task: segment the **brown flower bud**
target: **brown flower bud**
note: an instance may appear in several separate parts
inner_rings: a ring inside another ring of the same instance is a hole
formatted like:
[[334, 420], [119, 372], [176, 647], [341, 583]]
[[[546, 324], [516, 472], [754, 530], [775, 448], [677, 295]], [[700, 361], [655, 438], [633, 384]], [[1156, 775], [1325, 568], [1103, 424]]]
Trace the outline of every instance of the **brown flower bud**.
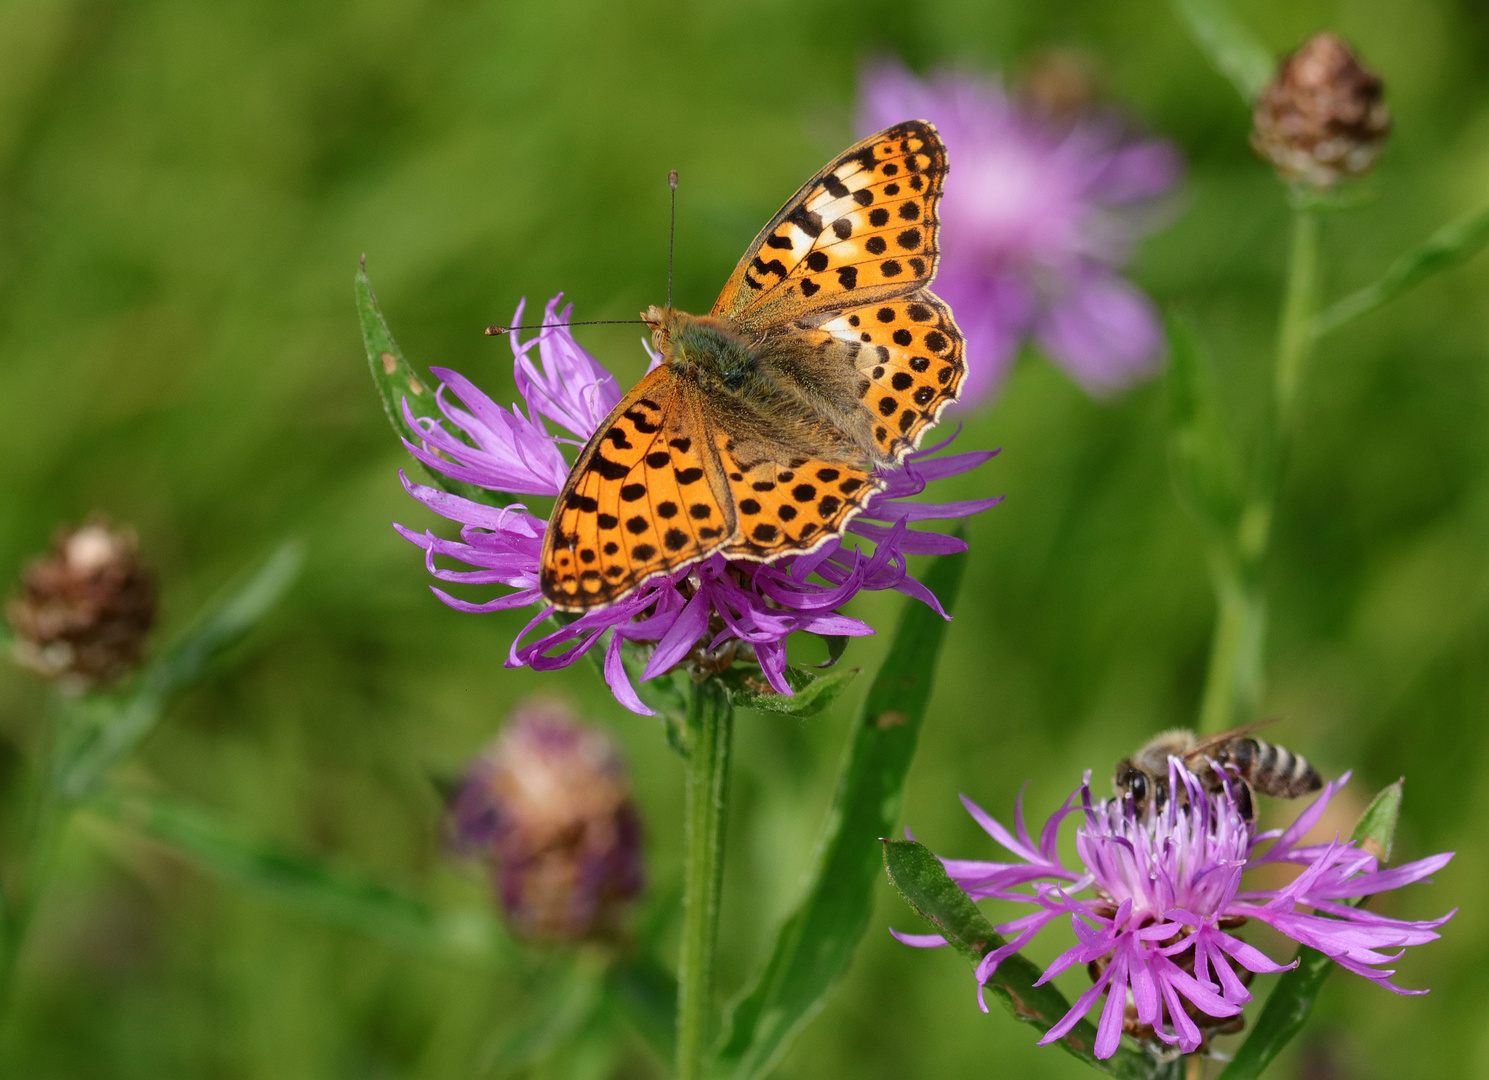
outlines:
[[1096, 61], [1087, 53], [1069, 48], [1047, 48], [1035, 54], [1024, 68], [1018, 87], [1019, 95], [1035, 114], [1058, 124], [1074, 121], [1098, 99], [1102, 81], [1102, 72]]
[[50, 678], [58, 678], [85, 688], [108, 684], [140, 666], [146, 638], [156, 615], [156, 584], [153, 574], [136, 558], [136, 538], [131, 530], [112, 530], [95, 521], [76, 530], [56, 533], [50, 554], [32, 562], [23, 575], [21, 588], [6, 605], [6, 617], [16, 636], [14, 653], [16, 661]]
[[1369, 170], [1381, 152], [1392, 123], [1383, 99], [1384, 85], [1380, 77], [1361, 66], [1343, 40], [1331, 33], [1321, 33], [1309, 39], [1279, 65], [1278, 72], [1257, 100], [1253, 115], [1252, 145], [1259, 154], [1273, 163], [1283, 180], [1301, 180], [1319, 188], [1328, 188], [1344, 176], [1358, 176]]
[[488, 858], [495, 865], [499, 898], [514, 931], [523, 936], [573, 941], [616, 936], [627, 902], [639, 894], [643, 883], [640, 824], [623, 763], [609, 739], [600, 731], [579, 725], [565, 706], [540, 700], [519, 705], [497, 742], [470, 767], [452, 808], [454, 832], [460, 847]]

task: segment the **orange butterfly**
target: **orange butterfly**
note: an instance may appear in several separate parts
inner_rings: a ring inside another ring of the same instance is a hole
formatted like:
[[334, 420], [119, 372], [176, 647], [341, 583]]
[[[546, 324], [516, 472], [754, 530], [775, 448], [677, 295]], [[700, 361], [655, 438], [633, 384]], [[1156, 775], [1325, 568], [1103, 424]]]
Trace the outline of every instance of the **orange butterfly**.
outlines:
[[850, 147], [804, 185], [755, 238], [706, 318], [653, 306], [643, 315], [663, 360], [622, 399], [579, 454], [552, 512], [542, 550], [541, 586], [546, 599], [559, 610], [576, 612], [614, 603], [651, 579], [719, 553], [730, 559], [764, 562], [813, 551], [839, 534], [883, 484], [874, 470], [902, 462], [956, 396], [964, 374], [963, 341], [948, 307], [928, 290], [938, 265], [937, 210], [947, 169], [946, 150], [932, 124], [915, 120], [891, 127]]

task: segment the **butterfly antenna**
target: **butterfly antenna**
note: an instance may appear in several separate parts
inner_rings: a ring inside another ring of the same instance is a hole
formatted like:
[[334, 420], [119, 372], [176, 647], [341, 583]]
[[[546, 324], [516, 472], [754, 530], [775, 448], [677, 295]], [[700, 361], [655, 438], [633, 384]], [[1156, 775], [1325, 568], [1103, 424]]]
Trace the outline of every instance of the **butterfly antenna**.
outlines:
[[667, 301], [667, 307], [670, 311], [672, 304], [673, 269], [675, 245], [676, 193], [678, 182], [678, 173], [675, 169], [669, 171], [668, 178], [670, 193], [669, 255]]
[[550, 323], [514, 326], [494, 325], [488, 326], [483, 333], [487, 336], [502, 336], [515, 331], [532, 330], [541, 330], [547, 328], [592, 325], [645, 324], [645, 320], [636, 319], [626, 320], [603, 320]]

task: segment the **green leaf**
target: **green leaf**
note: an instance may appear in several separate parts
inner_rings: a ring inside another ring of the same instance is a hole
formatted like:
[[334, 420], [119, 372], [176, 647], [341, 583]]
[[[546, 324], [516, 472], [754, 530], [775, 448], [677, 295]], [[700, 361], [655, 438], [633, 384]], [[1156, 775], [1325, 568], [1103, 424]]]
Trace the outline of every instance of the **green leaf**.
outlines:
[[830, 707], [858, 674], [858, 669], [849, 669], [825, 675], [819, 675], [788, 667], [787, 678], [794, 691], [790, 696], [767, 691], [761, 692], [738, 682], [731, 683], [731, 700], [736, 707], [744, 707], [775, 714], [805, 719], [818, 715]]
[[1489, 206], [1439, 230], [1421, 245], [1398, 258], [1378, 281], [1340, 300], [1314, 317], [1310, 329], [1314, 338], [1320, 337], [1356, 318], [1384, 305], [1433, 275], [1448, 269], [1472, 257], [1489, 241]]
[[1231, 81], [1248, 106], [1259, 96], [1273, 76], [1276, 66], [1272, 54], [1229, 10], [1222, 0], [1171, 0], [1175, 11], [1216, 70]]
[[[1005, 943], [965, 892], [951, 880], [937, 857], [917, 841], [883, 841], [883, 859], [891, 881], [908, 903], [942, 935], [958, 953], [975, 968], [985, 955]], [[1006, 1005], [1014, 1018], [1045, 1032], [1061, 1019], [1071, 1006], [1053, 984], [1034, 985], [1042, 973], [1019, 953], [1001, 962], [985, 987]], [[1083, 1018], [1058, 1043], [1077, 1058], [1110, 1075], [1137, 1080], [1146, 1080], [1155, 1073], [1155, 1062], [1123, 1044], [1112, 1058], [1098, 1061], [1093, 1052], [1096, 1028]]]
[[1170, 433], [1169, 456], [1172, 479], [1180, 499], [1218, 539], [1230, 540], [1238, 526], [1243, 506], [1241, 475], [1234, 448], [1221, 423], [1211, 371], [1188, 321], [1172, 311], [1164, 319], [1169, 345], [1169, 361], [1166, 373]]
[[494, 920], [484, 910], [441, 915], [425, 904], [379, 884], [352, 877], [305, 856], [286, 852], [247, 836], [240, 828], [205, 810], [155, 794], [106, 792], [84, 804], [89, 811], [161, 842], [204, 869], [293, 910], [409, 950], [478, 961], [492, 961], [512, 948]]
[[131, 696], [122, 702], [101, 698], [82, 699], [65, 718], [52, 784], [63, 801], [76, 802], [87, 796], [116, 764], [129, 755], [152, 730], [173, 698], [201, 678], [213, 662], [246, 637], [274, 606], [298, 574], [304, 559], [304, 546], [295, 540], [283, 544], [247, 582], [203, 613], [179, 641], [143, 671]]
[[[403, 355], [387, 327], [366, 273], [365, 256], [356, 276], [356, 294], [363, 337], [372, 376], [395, 434], [407, 442], [420, 446], [422, 438], [404, 416], [403, 407], [406, 402], [409, 410], [415, 418], [441, 420], [442, 416], [435, 399], [434, 389], [418, 376]], [[450, 478], [420, 463], [420, 468], [435, 485], [448, 492], [489, 505], [505, 505], [512, 501], [510, 497]]]
[[[1298, 966], [1280, 976], [1252, 1028], [1251, 1033], [1220, 1076], [1220, 1080], [1247, 1080], [1260, 1075], [1301, 1029], [1310, 1014], [1319, 990], [1337, 965], [1320, 951], [1301, 946], [1295, 958]], [[1353, 839], [1363, 847], [1374, 852], [1383, 866], [1389, 856], [1400, 811], [1404, 787], [1404, 777], [1381, 790], [1364, 811], [1353, 833]], [[1352, 906], [1360, 906], [1368, 896], [1349, 901]]]
[[[920, 601], [909, 600], [887, 655], [856, 720], [803, 896], [778, 933], [769, 960], [754, 983], [735, 1004], [718, 1052], [718, 1069], [740, 1080], [766, 1074], [781, 1058], [793, 1039], [820, 1009], [828, 992], [846, 971], [869, 921], [880, 863], [879, 840], [893, 829], [901, 806], [903, 786], [917, 743], [947, 623]], [[938, 557], [924, 581], [949, 612], [953, 608], [965, 565], [964, 554]]]

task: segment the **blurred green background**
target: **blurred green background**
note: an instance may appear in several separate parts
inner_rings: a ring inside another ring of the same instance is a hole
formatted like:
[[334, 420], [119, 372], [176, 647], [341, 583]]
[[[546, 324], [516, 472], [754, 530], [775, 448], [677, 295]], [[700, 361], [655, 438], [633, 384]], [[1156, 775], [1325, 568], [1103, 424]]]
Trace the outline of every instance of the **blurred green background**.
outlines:
[[[623, 712], [584, 665], [549, 677], [501, 667], [523, 613], [477, 617], [450, 612], [431, 596], [420, 556], [388, 524], [441, 527], [398, 487], [404, 464], [368, 378], [351, 295], [361, 253], [394, 331], [413, 363], [458, 366], [503, 401], [512, 395], [509, 346], [479, 335], [518, 301], [567, 290], [579, 318], [624, 318], [664, 296], [667, 169], [679, 168], [677, 302], [705, 309], [750, 237], [795, 186], [849, 140], [859, 66], [878, 53], [1013, 72], [1035, 49], [1075, 45], [1100, 61], [1112, 95], [1182, 147], [1191, 165], [1181, 216], [1143, 249], [1134, 278], [1192, 312], [1218, 365], [1230, 424], [1247, 436], [1265, 392], [1287, 220], [1280, 187], [1246, 148], [1247, 113], [1159, 0], [647, 4], [597, 1], [367, 0], [357, 3], [4, 0], [0, 23], [0, 572], [10, 579], [56, 527], [97, 509], [134, 526], [163, 579], [166, 639], [228, 578], [289, 534], [309, 541], [310, 567], [246, 661], [192, 694], [148, 744], [129, 777], [225, 813], [258, 835], [440, 903], [485, 903], [482, 874], [442, 855], [439, 786], [491, 737], [514, 701], [537, 688], [562, 689], [626, 744], [647, 822], [653, 898], [678, 880], [682, 772], [653, 721]], [[1397, 857], [1460, 851], [1436, 882], [1385, 899], [1380, 910], [1422, 918], [1462, 904], [1443, 941], [1403, 958], [1399, 981], [1434, 993], [1405, 1000], [1338, 974], [1278, 1075], [1391, 1077], [1489, 1075], [1487, 916], [1471, 882], [1484, 879], [1489, 662], [1489, 259], [1442, 277], [1324, 344], [1306, 390], [1277, 533], [1266, 714], [1285, 717], [1277, 737], [1333, 774], [1353, 767], [1361, 797], [1405, 772], [1409, 783]], [[1155, 382], [1097, 404], [1041, 358], [1027, 355], [994, 408], [968, 418], [962, 443], [1005, 449], [949, 498], [1006, 492], [1007, 503], [972, 523], [972, 560], [908, 790], [906, 821], [938, 852], [995, 857], [955, 799], [963, 791], [1003, 816], [1026, 778], [1035, 815], [1158, 729], [1193, 718], [1214, 616], [1198, 528], [1175, 503], [1166, 474], [1163, 389]], [[525, 1001], [522, 981], [501, 972], [425, 959], [247, 897], [131, 834], [84, 821], [73, 833], [26, 958], [0, 1065], [17, 1078], [479, 1077]], [[1371, 281], [1396, 253], [1489, 194], [1489, 12], [1479, 0], [1265, 0], [1237, 10], [1279, 52], [1325, 26], [1342, 31], [1386, 78], [1397, 131], [1372, 184], [1378, 199], [1326, 222], [1328, 294]], [[887, 885], [848, 979], [785, 1062], [785, 1077], [1072, 1076], [1085, 1069], [1000, 1013], [981, 1016], [962, 961], [896, 946], [882, 927], [920, 928]], [[723, 994], [751, 974], [805, 866], [861, 679], [853, 698], [813, 722], [742, 714], [724, 910]], [[19, 756], [36, 740], [45, 691], [28, 674], [0, 668], [0, 779], [12, 788]], [[627, 380], [644, 370], [635, 328], [589, 328], [578, 337]], [[901, 600], [865, 597], [854, 612], [887, 628]], [[659, 1075], [639, 1042], [624, 1055], [623, 1076]], [[883, 643], [854, 642], [847, 662], [872, 671]]]

